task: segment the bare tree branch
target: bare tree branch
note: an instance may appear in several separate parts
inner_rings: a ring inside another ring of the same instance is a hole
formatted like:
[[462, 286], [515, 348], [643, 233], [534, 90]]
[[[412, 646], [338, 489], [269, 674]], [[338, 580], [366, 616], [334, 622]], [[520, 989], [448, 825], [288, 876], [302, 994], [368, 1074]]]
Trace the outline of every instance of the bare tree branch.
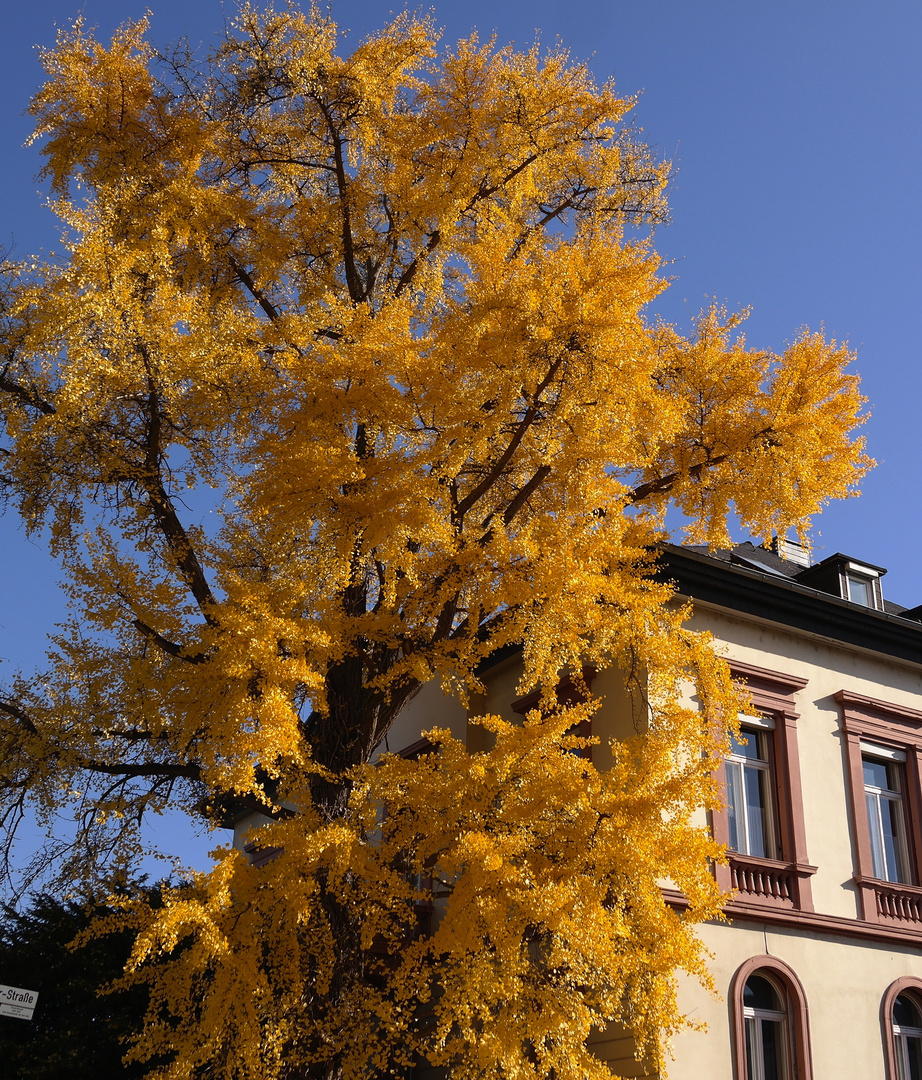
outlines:
[[280, 313], [275, 306], [256, 285], [248, 271], [235, 259], [233, 255], [229, 255], [229, 261], [235, 273], [240, 281], [250, 293], [271, 321], [276, 322], [280, 317]]
[[315, 96], [315, 100], [323, 115], [332, 141], [341, 221], [341, 235], [346, 281], [351, 300], [357, 304], [367, 299], [367, 290], [362, 284], [357, 270], [348, 187], [348, 181], [345, 166], [342, 135], [334, 122], [329, 105]]
[[11, 702], [0, 700], [0, 711], [5, 713], [22, 724], [30, 734], [38, 736], [38, 730], [35, 724], [27, 714]]
[[200, 664], [208, 661], [210, 657], [204, 653], [186, 654], [183, 647], [165, 638], [155, 630], [144, 623], [136, 617], [132, 623], [141, 633], [155, 643], [161, 650], [169, 655], [191, 664]]
[[459, 524], [469, 509], [488, 491], [507, 468], [526, 433], [539, 414], [542, 404], [540, 397], [555, 376], [563, 361], [563, 357], [559, 356], [551, 365], [547, 373], [537, 388], [531, 403], [516, 427], [508, 445], [502, 454], [480, 483], [458, 504], [455, 516]]
[[0, 389], [15, 396], [23, 403], [37, 410], [45, 415], [51, 415], [56, 413], [56, 408], [33, 390], [14, 382], [5, 376], [6, 368], [0, 375]]
[[161, 420], [159, 396], [152, 386], [148, 401], [148, 425], [145, 468], [143, 483], [154, 516], [181, 573], [206, 620], [211, 625], [216, 625], [214, 613], [217, 603], [205, 576], [204, 571], [163, 483], [161, 471]]

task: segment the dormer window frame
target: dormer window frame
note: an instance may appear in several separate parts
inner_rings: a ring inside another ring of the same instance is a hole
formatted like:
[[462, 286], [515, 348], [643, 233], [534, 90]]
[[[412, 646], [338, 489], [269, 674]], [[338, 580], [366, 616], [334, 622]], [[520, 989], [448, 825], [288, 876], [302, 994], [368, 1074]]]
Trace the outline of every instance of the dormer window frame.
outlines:
[[[883, 610], [882, 590], [879, 570], [851, 560], [845, 560], [840, 572], [842, 588], [841, 592], [842, 598], [873, 610]], [[859, 590], [863, 590], [867, 599], [861, 597]]]

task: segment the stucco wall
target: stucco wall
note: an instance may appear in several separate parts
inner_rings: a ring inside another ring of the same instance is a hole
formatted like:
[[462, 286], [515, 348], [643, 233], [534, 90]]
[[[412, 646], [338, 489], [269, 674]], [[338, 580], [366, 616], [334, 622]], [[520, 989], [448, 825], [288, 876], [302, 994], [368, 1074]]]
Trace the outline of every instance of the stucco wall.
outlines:
[[403, 710], [389, 732], [383, 749], [397, 753], [419, 740], [422, 732], [436, 727], [449, 729], [455, 737], [463, 740], [467, 737], [468, 712], [457, 699], [445, 694], [436, 681], [423, 686]]
[[707, 1023], [707, 1031], [684, 1033], [674, 1041], [675, 1058], [668, 1070], [669, 1080], [727, 1080], [733, 1079], [729, 995], [734, 972], [749, 958], [765, 955], [777, 957], [785, 962], [798, 977], [807, 999], [814, 1080], [883, 1080], [885, 1073], [880, 1018], [881, 1001], [889, 985], [906, 975], [922, 978], [922, 952], [919, 947], [813, 934], [750, 923], [738, 923], [730, 926], [712, 925], [702, 927], [702, 938], [715, 955], [710, 968], [723, 1000], [717, 1000], [686, 978], [682, 984], [680, 999], [683, 1010], [693, 1020]]

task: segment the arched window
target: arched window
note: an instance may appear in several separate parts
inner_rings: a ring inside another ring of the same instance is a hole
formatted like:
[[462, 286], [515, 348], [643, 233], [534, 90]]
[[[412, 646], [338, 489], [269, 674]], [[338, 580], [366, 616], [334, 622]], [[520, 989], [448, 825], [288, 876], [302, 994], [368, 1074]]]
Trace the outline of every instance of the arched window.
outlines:
[[789, 1020], [784, 991], [767, 974], [752, 974], [743, 988], [743, 1008], [746, 1054], [746, 1080], [791, 1080], [791, 1068]]
[[812, 1070], [810, 1057], [806, 1000], [798, 979], [786, 964], [774, 957], [762, 956], [746, 961], [735, 974], [731, 990], [731, 1008], [734, 1032], [735, 1080], [811, 1080]]
[[888, 1080], [922, 1080], [922, 980], [904, 976], [891, 985], [882, 999], [881, 1020]]
[[922, 1080], [922, 1017], [918, 1006], [910, 995], [902, 994], [897, 997], [892, 1011], [892, 1024], [896, 1057], [898, 1080]]

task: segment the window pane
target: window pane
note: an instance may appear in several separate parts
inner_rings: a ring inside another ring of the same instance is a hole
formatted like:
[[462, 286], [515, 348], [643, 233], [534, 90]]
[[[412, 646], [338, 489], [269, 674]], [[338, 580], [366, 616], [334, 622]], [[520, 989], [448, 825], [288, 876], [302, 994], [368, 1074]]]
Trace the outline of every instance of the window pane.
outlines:
[[784, 1080], [785, 1076], [783, 1069], [784, 1049], [784, 1035], [782, 1022], [773, 1020], [761, 1019], [761, 1027], [763, 1058], [763, 1074], [764, 1080]]
[[725, 764], [729, 840], [728, 847], [741, 853], [761, 857], [775, 857], [769, 758], [769, 741], [766, 732], [743, 729], [738, 738], [732, 738], [731, 756]]
[[745, 836], [740, 834], [745, 829], [744, 818], [744, 808], [742, 786], [742, 770], [739, 764], [727, 761], [725, 766], [728, 828], [728, 846], [731, 850], [746, 853]]
[[767, 761], [764, 733], [752, 731], [742, 730], [738, 738], [735, 736], [731, 736], [731, 753], [736, 756], [744, 757], [754, 760]]
[[899, 794], [903, 788], [901, 768], [899, 764], [863, 756], [862, 762], [874, 876], [883, 880], [902, 882], [909, 882], [909, 864], [906, 840], [903, 801]]
[[744, 989], [743, 1001], [744, 1007], [759, 1010], [781, 1012], [783, 1007], [776, 989], [769, 980], [761, 976], [753, 975], [748, 979]]
[[895, 1035], [895, 1043], [899, 1080], [922, 1080], [922, 1039], [913, 1036]]
[[882, 789], [889, 789], [890, 785], [890, 779], [887, 766], [885, 762], [867, 758], [863, 758], [864, 781], [864, 785]]
[[922, 1039], [915, 1037], [905, 1037], [906, 1049], [906, 1056], [908, 1067], [908, 1073], [907, 1080], [922, 1080]]
[[748, 838], [749, 842], [748, 853], [760, 857], [770, 857], [773, 853], [769, 851], [767, 822], [769, 807], [766, 788], [768, 776], [767, 771], [750, 767], [744, 769], [748, 818]]
[[847, 575], [848, 591], [848, 599], [853, 602], [868, 606], [872, 606], [872, 590], [870, 580], [862, 577], [851, 575]]
[[906, 882], [906, 877], [903, 855], [902, 804], [899, 800], [880, 797], [885, 867], [885, 879], [894, 882]]
[[749, 977], [743, 989], [743, 1015], [746, 1049], [747, 1080], [793, 1080], [788, 1009], [784, 997], [772, 980], [766, 976], [755, 974]]
[[873, 875], [877, 878], [886, 880], [886, 870], [883, 847], [880, 811], [880, 797], [872, 793], [866, 793], [866, 803], [870, 837]]
[[922, 1028], [922, 1019], [913, 1000], [906, 995], [899, 995], [895, 1001], [893, 1011], [893, 1023], [898, 1026], [905, 1027]]

